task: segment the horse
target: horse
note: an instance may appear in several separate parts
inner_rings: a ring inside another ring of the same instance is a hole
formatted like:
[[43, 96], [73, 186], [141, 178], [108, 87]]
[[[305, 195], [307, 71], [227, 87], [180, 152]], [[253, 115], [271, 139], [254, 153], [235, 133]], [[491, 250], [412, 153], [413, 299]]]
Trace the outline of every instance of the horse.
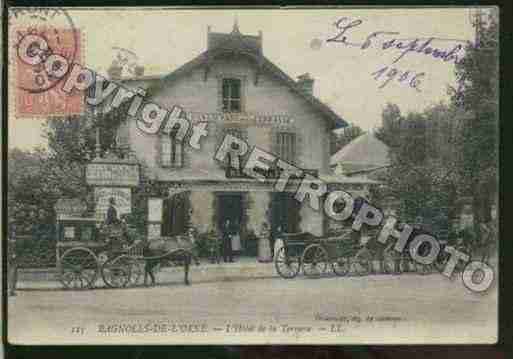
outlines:
[[148, 278], [150, 277], [152, 285], [155, 285], [155, 277], [153, 270], [156, 265], [164, 261], [168, 260], [182, 264], [184, 267], [184, 285], [191, 285], [188, 277], [189, 273], [189, 269], [193, 258], [192, 249], [192, 244], [186, 237], [180, 236], [175, 236], [173, 237], [161, 237], [147, 241], [146, 242], [143, 248], [143, 255], [145, 262], [145, 267], [144, 284], [146, 287]]

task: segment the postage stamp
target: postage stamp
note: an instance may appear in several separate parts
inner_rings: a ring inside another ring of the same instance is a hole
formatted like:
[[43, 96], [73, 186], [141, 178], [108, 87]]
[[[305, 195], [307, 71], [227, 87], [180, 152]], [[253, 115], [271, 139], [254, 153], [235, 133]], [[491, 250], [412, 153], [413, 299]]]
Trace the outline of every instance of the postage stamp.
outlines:
[[[8, 238], [8, 342], [20, 344], [487, 344], [497, 342], [498, 305], [499, 179], [498, 169], [499, 21], [497, 8], [361, 8], [247, 9], [99, 8], [10, 8], [9, 83], [7, 218]], [[18, 121], [35, 116], [45, 121]]]
[[29, 12], [15, 12], [16, 16], [11, 15], [10, 44], [12, 48], [10, 60], [12, 65], [10, 69], [14, 74], [13, 90], [16, 94], [15, 99], [15, 113], [18, 118], [44, 118], [54, 115], [82, 114], [84, 109], [84, 101], [83, 94], [77, 93], [69, 95], [62, 91], [62, 83], [68, 75], [69, 69], [62, 63], [58, 61], [51, 61], [52, 70], [48, 69], [49, 64], [48, 59], [52, 60], [61, 56], [72, 61], [83, 62], [83, 40], [81, 31], [75, 28], [68, 14], [63, 11], [51, 12], [34, 9]]

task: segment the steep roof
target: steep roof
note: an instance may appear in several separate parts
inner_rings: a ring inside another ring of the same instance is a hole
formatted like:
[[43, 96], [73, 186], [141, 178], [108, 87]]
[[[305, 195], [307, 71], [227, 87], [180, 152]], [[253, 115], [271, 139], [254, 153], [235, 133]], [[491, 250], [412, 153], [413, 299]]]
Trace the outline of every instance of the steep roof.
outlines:
[[169, 85], [180, 77], [196, 68], [201, 66], [208, 67], [210, 61], [219, 55], [232, 54], [240, 55], [248, 57], [255, 61], [259, 69], [267, 71], [277, 79], [288, 87], [296, 94], [308, 102], [313, 108], [317, 110], [326, 118], [330, 121], [332, 129], [347, 127], [347, 122], [338, 115], [328, 106], [311, 94], [307, 93], [299, 84], [262, 54], [261, 37], [242, 35], [238, 30], [238, 25], [231, 34], [213, 33], [209, 33], [208, 45], [208, 49], [190, 61], [184, 64], [169, 74], [164, 76], [147, 90], [147, 95], [153, 95]]
[[377, 139], [373, 133], [369, 132], [358, 137], [345, 146], [331, 157], [330, 162], [331, 165], [341, 164], [343, 169], [350, 172], [370, 170], [385, 167], [390, 165], [390, 159], [388, 153], [388, 147], [381, 141]]

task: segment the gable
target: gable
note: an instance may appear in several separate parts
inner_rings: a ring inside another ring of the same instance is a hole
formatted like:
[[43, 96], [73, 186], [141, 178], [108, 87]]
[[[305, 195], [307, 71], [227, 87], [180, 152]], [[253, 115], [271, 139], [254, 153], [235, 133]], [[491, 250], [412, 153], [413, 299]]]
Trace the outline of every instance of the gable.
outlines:
[[250, 51], [227, 49], [221, 47], [213, 50], [207, 50], [194, 59], [183, 65], [148, 88], [148, 94], [151, 96], [158, 96], [161, 91], [174, 85], [177, 80], [189, 75], [193, 71], [198, 69], [204, 73], [204, 81], [208, 80], [212, 67], [220, 58], [227, 57], [238, 59], [243, 57], [250, 60], [256, 70], [252, 78], [247, 80], [253, 82], [256, 87], [258, 87], [258, 83], [264, 73], [273, 77], [294, 94], [308, 105], [311, 109], [320, 113], [322, 118], [326, 119], [329, 124], [329, 129], [334, 129], [348, 126], [347, 122], [314, 96], [305, 92], [295, 81], [277, 66], [264, 56], [259, 56]]

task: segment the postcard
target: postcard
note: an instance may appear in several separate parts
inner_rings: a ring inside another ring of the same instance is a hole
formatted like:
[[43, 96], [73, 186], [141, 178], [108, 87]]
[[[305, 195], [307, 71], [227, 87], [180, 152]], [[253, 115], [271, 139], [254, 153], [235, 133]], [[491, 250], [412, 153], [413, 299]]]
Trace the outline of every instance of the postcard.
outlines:
[[490, 7], [238, 8], [165, 7], [67, 8], [8, 8], [8, 94], [7, 239], [7, 340], [13, 344], [492, 344], [498, 339], [498, 200], [499, 76], [498, 9]]

